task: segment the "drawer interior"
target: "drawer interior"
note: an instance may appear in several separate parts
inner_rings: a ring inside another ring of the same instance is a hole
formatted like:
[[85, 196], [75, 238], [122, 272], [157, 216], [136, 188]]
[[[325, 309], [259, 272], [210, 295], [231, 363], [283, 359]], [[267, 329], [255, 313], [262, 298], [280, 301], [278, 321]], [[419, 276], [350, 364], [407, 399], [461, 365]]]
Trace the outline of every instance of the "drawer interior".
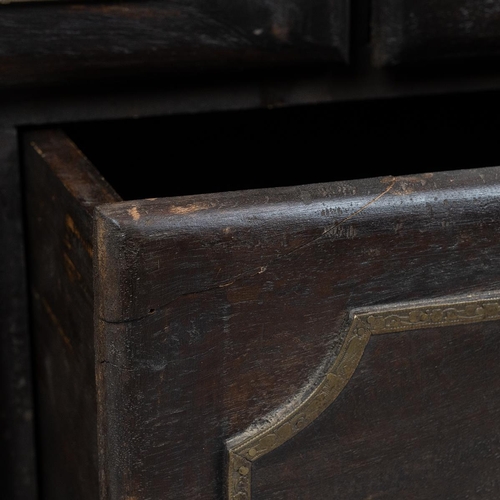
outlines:
[[[316, 183], [390, 175], [399, 175], [500, 165], [500, 153], [496, 144], [497, 132], [500, 127], [500, 92], [476, 94], [439, 95], [415, 98], [371, 100], [275, 109], [248, 110], [219, 113], [204, 113], [156, 118], [72, 124], [63, 124], [65, 131], [124, 199], [135, 199]], [[168, 182], [159, 180], [166, 174]]]

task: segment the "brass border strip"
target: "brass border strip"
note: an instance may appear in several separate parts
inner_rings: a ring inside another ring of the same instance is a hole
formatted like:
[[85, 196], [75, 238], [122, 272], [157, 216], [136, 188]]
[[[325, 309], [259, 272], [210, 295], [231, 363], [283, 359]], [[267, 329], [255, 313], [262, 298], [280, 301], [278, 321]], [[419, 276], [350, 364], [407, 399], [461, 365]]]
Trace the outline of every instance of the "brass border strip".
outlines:
[[226, 483], [228, 500], [251, 500], [251, 477], [252, 463], [283, 444], [312, 422], [327, 408], [332, 404], [347, 384], [359, 364], [371, 335], [401, 332], [429, 328], [478, 323], [500, 319], [500, 295], [491, 293], [444, 300], [418, 301], [396, 304], [364, 310], [358, 309], [351, 311], [350, 322], [345, 338], [338, 354], [330, 364], [325, 374], [311, 389], [303, 391], [302, 396], [283, 416], [270, 415], [265, 419], [267, 423], [259, 427], [252, 427], [225, 442], [228, 456]]

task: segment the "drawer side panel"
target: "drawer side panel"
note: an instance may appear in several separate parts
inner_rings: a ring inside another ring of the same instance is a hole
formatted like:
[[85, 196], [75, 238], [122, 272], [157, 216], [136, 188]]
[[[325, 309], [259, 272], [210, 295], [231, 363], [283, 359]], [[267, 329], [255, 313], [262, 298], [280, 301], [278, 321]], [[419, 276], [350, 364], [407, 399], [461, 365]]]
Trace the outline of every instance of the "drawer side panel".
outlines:
[[24, 142], [25, 160], [26, 208], [28, 232], [29, 282], [31, 297], [32, 331], [34, 347], [39, 457], [42, 498], [58, 500], [96, 500], [98, 481], [94, 355], [92, 211], [96, 203], [119, 199], [100, 177], [89, 162], [69, 139], [60, 131], [43, 131], [27, 134]]

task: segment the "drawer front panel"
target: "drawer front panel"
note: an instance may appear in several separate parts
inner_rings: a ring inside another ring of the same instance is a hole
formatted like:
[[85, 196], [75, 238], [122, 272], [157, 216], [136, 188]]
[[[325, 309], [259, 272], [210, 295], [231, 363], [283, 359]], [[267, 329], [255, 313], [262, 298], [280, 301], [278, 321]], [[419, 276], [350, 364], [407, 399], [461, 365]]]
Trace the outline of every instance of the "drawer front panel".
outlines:
[[[486, 297], [499, 288], [499, 168], [243, 192], [129, 202], [98, 207], [96, 224], [98, 332], [97, 357], [98, 380], [103, 384], [99, 401], [100, 448], [106, 469], [105, 487], [112, 498], [181, 498], [220, 499], [225, 493], [231, 500], [323, 497], [334, 486], [326, 479], [330, 470], [347, 472], [334, 482], [339, 498], [363, 498], [401, 479], [399, 486], [416, 492], [424, 482], [437, 498], [464, 485], [480, 469], [487, 472], [476, 481], [487, 484], [496, 465], [494, 448], [497, 417], [500, 407], [495, 374], [468, 378], [464, 372], [492, 365], [497, 346], [498, 301], [481, 303], [471, 297]], [[344, 380], [337, 399], [320, 413], [322, 398], [316, 399], [309, 419], [288, 422], [307, 428], [295, 434], [284, 424], [276, 433], [259, 434], [262, 428], [287, 419], [295, 404], [322, 379], [336, 357], [346, 360], [330, 375]], [[470, 434], [467, 439], [445, 432], [445, 442], [457, 451], [453, 458], [441, 447], [429, 445], [438, 430], [429, 426], [449, 412], [453, 428]], [[420, 306], [397, 306], [395, 313], [414, 326], [380, 330], [375, 311], [405, 302]], [[352, 471], [378, 454], [382, 452], [376, 465], [380, 481], [353, 486]], [[466, 302], [454, 308], [466, 319], [422, 324], [422, 315], [434, 316], [460, 297]], [[361, 348], [350, 351], [349, 324], [357, 310], [373, 330], [355, 336]], [[479, 459], [464, 469], [460, 457], [473, 455], [473, 447], [486, 443]], [[423, 467], [426, 459], [449, 464], [442, 476]], [[415, 449], [405, 455], [394, 434], [407, 441], [412, 436]], [[352, 412], [357, 406], [361, 413], [367, 404], [374, 422]], [[418, 467], [413, 476], [394, 469], [404, 455], [403, 471]], [[496, 317], [480, 313], [496, 303]], [[478, 352], [469, 357], [470, 345], [477, 345]], [[403, 408], [391, 408], [398, 400]]]

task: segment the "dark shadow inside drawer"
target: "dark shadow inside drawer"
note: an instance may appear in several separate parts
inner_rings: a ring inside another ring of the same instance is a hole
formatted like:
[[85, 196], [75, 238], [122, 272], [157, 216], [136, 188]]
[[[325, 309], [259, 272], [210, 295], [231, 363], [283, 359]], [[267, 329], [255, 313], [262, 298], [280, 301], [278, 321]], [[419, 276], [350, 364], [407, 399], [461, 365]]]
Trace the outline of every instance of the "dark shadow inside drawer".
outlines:
[[195, 114], [146, 119], [70, 124], [63, 126], [66, 132], [124, 199], [170, 196], [337, 181], [389, 175], [401, 175], [499, 165], [500, 157], [496, 143], [496, 134], [500, 126], [500, 92], [477, 94], [438, 95], [429, 97], [371, 100], [302, 106], [290, 108]]
[[498, 419], [500, 412], [498, 353], [500, 241], [500, 173], [494, 139], [497, 127], [496, 94], [385, 101], [79, 124], [62, 124], [60, 128], [24, 131], [23, 142], [27, 243], [37, 395], [38, 448], [43, 497], [53, 499], [110, 499], [193, 498], [208, 500], [342, 498], [459, 498], [485, 491], [481, 498], [498, 499]]

